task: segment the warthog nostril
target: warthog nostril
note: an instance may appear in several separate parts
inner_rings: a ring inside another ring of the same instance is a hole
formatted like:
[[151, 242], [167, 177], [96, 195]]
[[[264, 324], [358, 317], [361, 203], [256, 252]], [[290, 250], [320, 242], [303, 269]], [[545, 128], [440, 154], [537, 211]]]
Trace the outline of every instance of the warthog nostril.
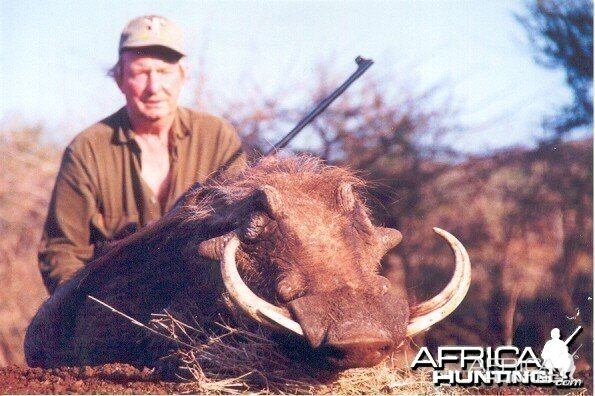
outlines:
[[382, 338], [357, 337], [332, 343], [322, 347], [321, 351], [330, 362], [337, 366], [342, 368], [359, 367], [366, 367], [373, 366], [381, 362], [393, 348], [394, 344], [391, 339]]

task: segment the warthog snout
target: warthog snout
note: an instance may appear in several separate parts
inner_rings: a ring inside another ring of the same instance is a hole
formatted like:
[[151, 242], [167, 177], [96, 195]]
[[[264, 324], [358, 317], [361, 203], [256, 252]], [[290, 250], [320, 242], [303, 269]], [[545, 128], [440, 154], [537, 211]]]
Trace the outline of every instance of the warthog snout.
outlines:
[[389, 294], [381, 296], [341, 290], [333, 293], [301, 297], [289, 303], [290, 310], [300, 324], [310, 346], [320, 352], [320, 356], [337, 368], [365, 367], [376, 365], [395, 349], [406, 335], [408, 312], [408, 303]]

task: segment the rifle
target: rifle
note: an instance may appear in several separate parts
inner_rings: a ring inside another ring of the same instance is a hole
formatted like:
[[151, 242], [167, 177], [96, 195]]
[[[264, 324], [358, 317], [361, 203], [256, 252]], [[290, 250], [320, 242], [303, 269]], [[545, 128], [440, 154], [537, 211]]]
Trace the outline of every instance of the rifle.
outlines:
[[266, 156], [270, 155], [285, 147], [301, 130], [315, 119], [319, 115], [338, 97], [373, 64], [373, 60], [363, 58], [359, 56], [354, 60], [358, 66], [357, 70], [340, 86], [330, 95], [322, 101], [309, 113], [282, 139], [268, 151], [265, 155]]
[[[336, 99], [373, 64], [373, 60], [359, 56], [354, 60], [358, 66], [356, 70], [349, 78], [327, 97], [319, 103], [302, 119], [298, 123], [294, 128], [266, 153], [265, 156], [276, 154], [279, 150], [283, 148], [305, 127], [310, 123], [319, 115]], [[207, 181], [214, 178], [226, 170], [243, 152], [242, 147], [232, 155], [226, 163], [209, 177]], [[183, 194], [181, 195], [173, 206], [172, 210], [180, 205], [188, 195], [201, 188], [201, 184], [197, 181]]]
[[575, 330], [565, 341], [565, 345], [567, 345], [568, 346], [573, 340], [582, 330], [583, 329], [582, 326], [578, 326]]

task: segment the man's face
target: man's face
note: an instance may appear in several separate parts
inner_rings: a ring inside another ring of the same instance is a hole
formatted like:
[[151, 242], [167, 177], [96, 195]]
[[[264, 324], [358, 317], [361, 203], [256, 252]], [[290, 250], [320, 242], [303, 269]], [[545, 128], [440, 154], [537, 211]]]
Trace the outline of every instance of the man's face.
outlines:
[[119, 88], [126, 98], [128, 112], [132, 120], [138, 119], [144, 121], [156, 122], [173, 114], [177, 106], [178, 99], [185, 77], [185, 72], [178, 59], [162, 55], [157, 52], [141, 52], [127, 51], [122, 54], [121, 63], [121, 73], [117, 81]]

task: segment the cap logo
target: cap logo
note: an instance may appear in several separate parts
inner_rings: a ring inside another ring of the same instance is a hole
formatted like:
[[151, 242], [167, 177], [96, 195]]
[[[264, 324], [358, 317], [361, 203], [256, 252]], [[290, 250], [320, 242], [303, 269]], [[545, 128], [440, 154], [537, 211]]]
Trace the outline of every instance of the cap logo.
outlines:
[[156, 36], [160, 36], [161, 28], [164, 24], [165, 26], [165, 21], [161, 18], [159, 17], [154, 16], [150, 17], [146, 17], [144, 20], [145, 24], [146, 24], [148, 29]]

